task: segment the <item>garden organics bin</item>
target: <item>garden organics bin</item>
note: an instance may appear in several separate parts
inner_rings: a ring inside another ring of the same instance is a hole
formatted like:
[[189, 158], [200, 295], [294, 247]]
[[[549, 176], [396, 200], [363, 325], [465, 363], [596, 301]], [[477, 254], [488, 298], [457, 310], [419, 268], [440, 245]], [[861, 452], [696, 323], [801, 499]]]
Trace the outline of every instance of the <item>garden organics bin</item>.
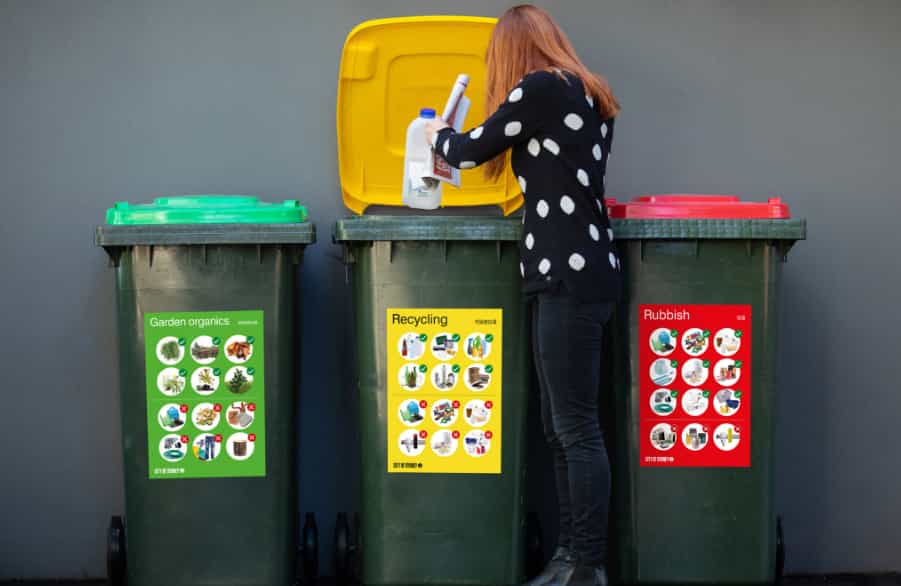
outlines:
[[782, 268], [790, 247], [807, 234], [805, 220], [792, 219], [787, 206], [776, 198], [764, 203], [743, 202], [732, 196], [651, 196], [624, 203], [607, 201], [626, 274], [626, 300], [616, 320], [614, 402], [614, 436], [612, 442], [614, 469], [613, 561], [624, 583], [769, 583], [782, 571], [781, 534], [774, 509], [774, 437], [779, 306]]
[[352, 282], [360, 410], [362, 509], [360, 526], [363, 584], [517, 584], [523, 579], [525, 520], [523, 512], [525, 423], [529, 379], [527, 325], [520, 283], [518, 241], [521, 230], [519, 219], [463, 217], [367, 216], [338, 221], [334, 240], [343, 244]]
[[107, 250], [116, 276], [121, 406], [126, 510], [124, 529], [119, 518], [111, 526], [107, 561], [112, 582], [140, 586], [193, 586], [197, 585], [288, 586], [296, 579], [296, 439], [295, 424], [297, 349], [295, 342], [297, 271], [305, 246], [314, 242], [315, 232], [303, 208], [294, 200], [272, 205], [244, 196], [162, 197], [147, 205], [117, 204], [107, 212], [107, 224], [96, 228], [96, 244]]

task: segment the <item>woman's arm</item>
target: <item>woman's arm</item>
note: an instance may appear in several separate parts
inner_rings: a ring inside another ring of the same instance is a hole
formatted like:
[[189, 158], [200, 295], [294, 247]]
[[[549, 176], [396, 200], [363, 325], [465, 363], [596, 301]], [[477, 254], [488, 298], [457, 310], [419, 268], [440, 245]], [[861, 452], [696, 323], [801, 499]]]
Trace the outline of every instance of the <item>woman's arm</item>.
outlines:
[[549, 92], [553, 91], [554, 73], [539, 71], [527, 75], [510, 93], [506, 101], [486, 120], [479, 126], [465, 133], [458, 133], [448, 126], [441, 129], [433, 128], [432, 144], [436, 150], [451, 166], [463, 169], [471, 168], [489, 161], [513, 146], [528, 140], [541, 128], [543, 112]]

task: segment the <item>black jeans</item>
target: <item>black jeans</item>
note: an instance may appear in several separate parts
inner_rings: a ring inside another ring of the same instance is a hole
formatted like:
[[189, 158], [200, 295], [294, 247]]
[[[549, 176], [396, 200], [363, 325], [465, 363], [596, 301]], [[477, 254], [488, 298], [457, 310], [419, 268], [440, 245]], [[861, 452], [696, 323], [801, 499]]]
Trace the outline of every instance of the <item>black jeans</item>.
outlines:
[[608, 513], [610, 496], [610, 467], [600, 425], [599, 406], [600, 378], [602, 365], [601, 346], [603, 330], [615, 307], [613, 303], [584, 303], [562, 290], [537, 295], [532, 302], [533, 353], [540, 386], [542, 419], [545, 435], [553, 452], [560, 524], [558, 545], [569, 549], [580, 563], [597, 566], [605, 564]]

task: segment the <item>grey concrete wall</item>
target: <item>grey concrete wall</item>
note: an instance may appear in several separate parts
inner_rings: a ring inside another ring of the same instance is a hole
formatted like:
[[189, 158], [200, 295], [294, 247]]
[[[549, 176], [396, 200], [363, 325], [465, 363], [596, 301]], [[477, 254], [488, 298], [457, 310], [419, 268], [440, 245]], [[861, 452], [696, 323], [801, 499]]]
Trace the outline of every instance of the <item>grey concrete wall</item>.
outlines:
[[[304, 359], [300, 445], [334, 445], [333, 450], [310, 450], [301, 456], [300, 507], [319, 512], [327, 545], [334, 512], [358, 506], [351, 364], [341, 358], [350, 332], [344, 271], [327, 236], [334, 218], [343, 215], [337, 176], [334, 119], [337, 68], [344, 37], [357, 22], [376, 17], [436, 12], [497, 15], [508, 3], [495, 0], [176, 1], [6, 0], [0, 2], [0, 246], [0, 307], [3, 353], [0, 578], [102, 575], [104, 524], [123, 507], [113, 313], [113, 282], [103, 254], [92, 246], [92, 229], [115, 200], [144, 201], [159, 193], [242, 193], [304, 200], [325, 237], [306, 257], [302, 302], [310, 311], [303, 325]], [[785, 281], [778, 500], [785, 517], [791, 571], [901, 570], [901, 506], [896, 442], [901, 396], [897, 391], [898, 313], [899, 179], [901, 4], [893, 0], [682, 0], [572, 0], [550, 6], [590, 66], [608, 75], [624, 106], [607, 185], [619, 198], [651, 192], [730, 192], [753, 199], [782, 194], [810, 224], [810, 239], [791, 252]]]

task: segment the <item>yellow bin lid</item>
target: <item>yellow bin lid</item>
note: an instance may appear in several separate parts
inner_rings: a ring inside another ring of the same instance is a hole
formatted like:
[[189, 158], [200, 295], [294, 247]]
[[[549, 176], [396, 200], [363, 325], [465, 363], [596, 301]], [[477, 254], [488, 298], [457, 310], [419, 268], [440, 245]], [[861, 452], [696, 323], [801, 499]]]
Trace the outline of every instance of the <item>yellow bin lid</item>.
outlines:
[[[483, 120], [486, 70], [484, 56], [496, 18], [453, 16], [421, 16], [373, 20], [362, 23], [349, 34], [344, 46], [340, 68], [337, 104], [337, 135], [340, 178], [345, 206], [359, 215], [370, 205], [401, 206], [404, 151], [407, 127], [423, 107], [432, 107], [440, 113], [458, 74], [467, 72], [471, 79], [466, 94], [473, 103], [464, 125], [471, 129]], [[509, 170], [508, 160], [508, 170], [499, 181], [487, 181], [481, 169], [462, 171], [460, 190], [444, 184], [442, 206], [499, 205], [507, 215], [522, 205], [521, 191]]]

